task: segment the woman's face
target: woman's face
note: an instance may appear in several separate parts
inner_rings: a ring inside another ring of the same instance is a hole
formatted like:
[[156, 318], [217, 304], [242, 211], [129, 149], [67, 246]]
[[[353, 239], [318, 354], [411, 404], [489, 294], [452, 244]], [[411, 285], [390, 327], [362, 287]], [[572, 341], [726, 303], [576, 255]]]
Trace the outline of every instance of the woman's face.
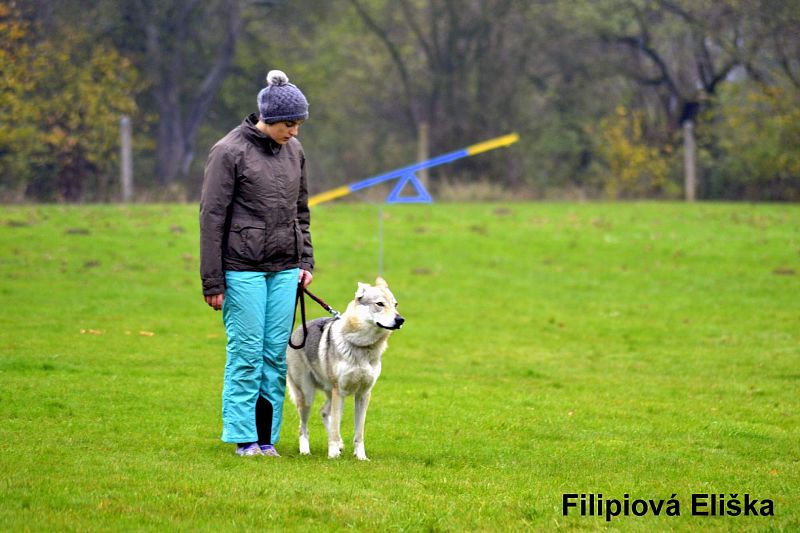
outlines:
[[287, 121], [285, 122], [279, 122], [268, 124], [266, 124], [266, 132], [269, 137], [279, 144], [283, 145], [294, 137], [298, 135], [300, 126], [302, 125], [302, 121]]

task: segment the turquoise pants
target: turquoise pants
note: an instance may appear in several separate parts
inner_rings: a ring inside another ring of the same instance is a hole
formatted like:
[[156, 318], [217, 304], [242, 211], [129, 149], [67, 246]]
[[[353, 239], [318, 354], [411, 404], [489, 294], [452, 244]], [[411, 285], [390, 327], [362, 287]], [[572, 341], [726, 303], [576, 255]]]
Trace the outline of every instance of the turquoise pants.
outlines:
[[[227, 354], [222, 397], [223, 441], [239, 443], [270, 441], [273, 445], [279, 440], [285, 391], [286, 373], [286, 350], [291, 330], [299, 272], [296, 268], [278, 272], [225, 271], [226, 286], [222, 314], [227, 336]], [[264, 417], [263, 412], [271, 413], [271, 428], [268, 414]]]

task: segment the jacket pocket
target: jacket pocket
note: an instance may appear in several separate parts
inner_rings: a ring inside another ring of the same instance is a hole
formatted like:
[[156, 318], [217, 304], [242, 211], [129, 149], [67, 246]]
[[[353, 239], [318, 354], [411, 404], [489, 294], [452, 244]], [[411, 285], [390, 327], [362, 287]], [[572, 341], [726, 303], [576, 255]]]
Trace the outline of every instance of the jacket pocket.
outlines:
[[292, 225], [281, 224], [283, 225], [271, 226], [267, 234], [265, 246], [265, 260], [270, 264], [274, 266], [283, 266], [295, 262], [295, 236]]
[[235, 219], [232, 220], [227, 242], [226, 255], [229, 257], [240, 259], [251, 262], [260, 262], [264, 254], [266, 227], [266, 222], [249, 219]]

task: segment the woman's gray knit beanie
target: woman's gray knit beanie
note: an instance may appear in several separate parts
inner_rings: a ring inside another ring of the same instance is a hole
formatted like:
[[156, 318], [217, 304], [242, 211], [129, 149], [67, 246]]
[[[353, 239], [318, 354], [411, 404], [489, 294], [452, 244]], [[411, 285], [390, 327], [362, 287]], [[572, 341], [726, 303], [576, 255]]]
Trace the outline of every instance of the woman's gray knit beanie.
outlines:
[[299, 88], [289, 82], [288, 76], [280, 70], [271, 70], [266, 77], [268, 85], [259, 92], [257, 99], [259, 111], [259, 118], [267, 124], [284, 121], [293, 121], [306, 120], [308, 116], [308, 102]]

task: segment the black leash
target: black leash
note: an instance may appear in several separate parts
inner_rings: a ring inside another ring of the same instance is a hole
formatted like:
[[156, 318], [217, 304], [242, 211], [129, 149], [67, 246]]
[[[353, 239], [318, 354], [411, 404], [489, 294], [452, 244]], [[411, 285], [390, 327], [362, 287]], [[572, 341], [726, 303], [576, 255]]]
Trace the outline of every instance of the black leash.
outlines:
[[334, 319], [339, 319], [340, 313], [335, 310], [321, 299], [302, 287], [301, 283], [299, 282], [297, 292], [297, 299], [295, 303], [295, 312], [293, 318], [291, 331], [294, 331], [296, 316], [297, 303], [299, 302], [301, 313], [301, 322], [303, 334], [301, 343], [298, 345], [293, 344], [291, 340], [291, 333], [288, 345], [294, 349], [302, 349], [305, 345], [308, 334], [304, 298], [304, 292], [328, 312], [332, 315]]

